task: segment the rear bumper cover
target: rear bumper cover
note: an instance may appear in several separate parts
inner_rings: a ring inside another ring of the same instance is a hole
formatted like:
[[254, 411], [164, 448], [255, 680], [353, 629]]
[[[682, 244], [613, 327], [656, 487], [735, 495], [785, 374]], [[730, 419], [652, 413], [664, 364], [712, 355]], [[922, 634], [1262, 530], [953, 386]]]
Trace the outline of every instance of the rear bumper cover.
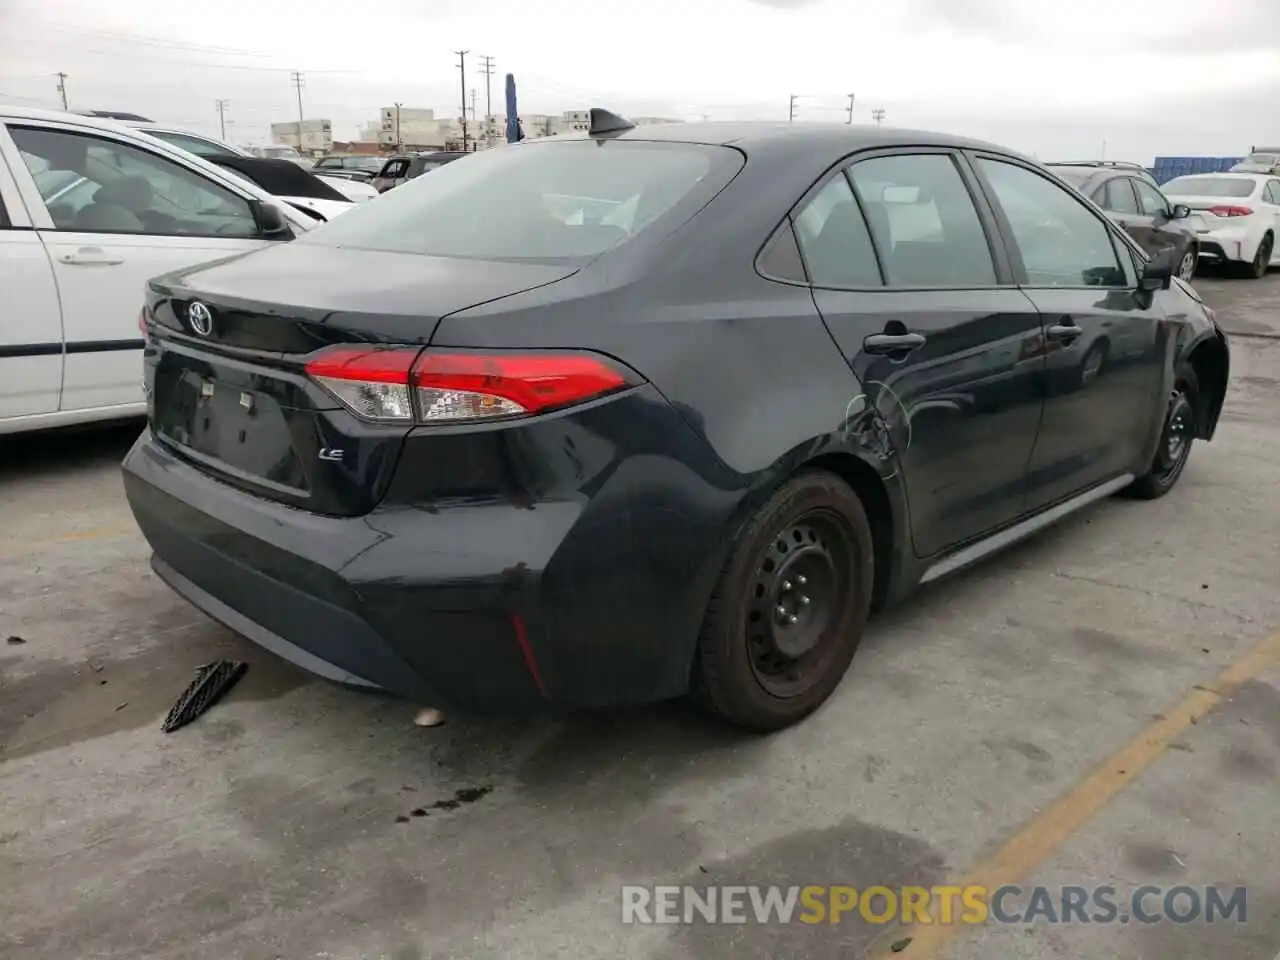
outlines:
[[[198, 471], [146, 430], [123, 462], [124, 486], [135, 519], [154, 552], [153, 569], [168, 585], [206, 614], [284, 658], [333, 681], [375, 688], [428, 705], [520, 713], [655, 701], [686, 690], [693, 647], [721, 555], [720, 527], [739, 494], [709, 487], [698, 473], [675, 461], [615, 449], [600, 452], [609, 469], [599, 474], [588, 461], [577, 466], [593, 477], [591, 493], [542, 500], [533, 507], [500, 500], [434, 506], [385, 504], [368, 515], [343, 518], [311, 514], [245, 493]], [[646, 403], [651, 416], [672, 429], [686, 429], [672, 410], [638, 395], [625, 403]]]

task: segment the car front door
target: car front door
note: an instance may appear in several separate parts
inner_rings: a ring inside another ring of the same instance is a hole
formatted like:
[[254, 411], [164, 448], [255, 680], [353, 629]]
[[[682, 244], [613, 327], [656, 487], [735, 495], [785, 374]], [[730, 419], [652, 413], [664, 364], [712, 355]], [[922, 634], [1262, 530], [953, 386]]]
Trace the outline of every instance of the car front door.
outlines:
[[[143, 401], [138, 314], [147, 280], [169, 271], [260, 247], [265, 243], [247, 197], [192, 168], [99, 129], [25, 120], [9, 122], [7, 152], [39, 237], [51, 258], [62, 310], [65, 355], [60, 410], [70, 411], [136, 404]], [[75, 174], [70, 186], [50, 180], [49, 171]]]
[[914, 548], [919, 556], [931, 556], [1017, 518], [1023, 496], [1023, 482], [1041, 413], [1044, 363], [1039, 313], [1014, 283], [1002, 249], [990, 233], [989, 211], [974, 202], [974, 181], [953, 152], [941, 150], [882, 153], [862, 158], [818, 184], [796, 211], [795, 230], [807, 265], [818, 309], [865, 393], [850, 399], [850, 410], [876, 409], [894, 444], [907, 490]]
[[4, 156], [0, 154], [0, 290], [5, 292], [0, 307], [0, 433], [5, 432], [5, 421], [58, 411], [63, 371], [62, 317], [50, 259], [32, 224]]
[[1145, 222], [1149, 240], [1145, 243], [1139, 242], [1151, 257], [1164, 248], [1174, 247], [1180, 254], [1190, 241], [1191, 235], [1185, 221], [1178, 221], [1173, 218], [1171, 205], [1159, 190], [1144, 181], [1136, 179], [1132, 182], [1138, 198], [1140, 211]]
[[1008, 253], [1024, 289], [1043, 317], [1048, 341], [1047, 386], [1042, 422], [1030, 463], [1027, 510], [1043, 508], [1137, 468], [1150, 440], [1153, 411], [1161, 410], [1166, 331], [1161, 309], [1136, 291], [1137, 277], [1133, 260], [1109, 226], [1078, 198], [1032, 168], [1009, 158], [978, 154], [974, 160], [1010, 243]]

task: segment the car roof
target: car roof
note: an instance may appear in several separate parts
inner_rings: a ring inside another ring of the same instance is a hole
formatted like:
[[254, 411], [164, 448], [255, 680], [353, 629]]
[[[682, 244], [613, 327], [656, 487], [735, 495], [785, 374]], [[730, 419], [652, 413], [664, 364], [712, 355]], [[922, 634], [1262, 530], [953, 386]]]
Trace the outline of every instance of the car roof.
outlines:
[[116, 132], [123, 127], [130, 128], [150, 125], [136, 121], [124, 121], [72, 112], [12, 105], [0, 103], [0, 115], [13, 119], [41, 120], [66, 122], [72, 121], [84, 127]]
[[[777, 149], [810, 151], [829, 154], [833, 160], [855, 151], [896, 146], [933, 146], [990, 151], [1030, 159], [1015, 151], [989, 142], [942, 133], [902, 128], [829, 123], [769, 121], [708, 121], [701, 122], [642, 125], [617, 133], [596, 135], [596, 139], [678, 142], [737, 147], [748, 153]], [[520, 145], [534, 145], [538, 143], [593, 138], [587, 131], [576, 131], [548, 138], [535, 138], [522, 141]]]
[[1235, 172], [1227, 171], [1204, 171], [1200, 172], [1183, 174], [1173, 179], [1185, 179], [1195, 177], [1211, 177], [1257, 181], [1277, 179], [1277, 175], [1258, 172], [1239, 171]]
[[[662, 123], [646, 124], [617, 133], [596, 134], [596, 137], [620, 140], [650, 140], [741, 147], [745, 150], [776, 142], [805, 146], [860, 149], [881, 146], [945, 146], [969, 148], [973, 150], [995, 150], [1004, 154], [1011, 152], [1005, 147], [948, 133], [938, 133], [893, 127], [878, 127], [837, 123], [790, 123], [779, 120], [707, 120], [699, 123]], [[576, 131], [553, 137], [537, 137], [525, 143], [547, 140], [589, 140], [591, 133]]]

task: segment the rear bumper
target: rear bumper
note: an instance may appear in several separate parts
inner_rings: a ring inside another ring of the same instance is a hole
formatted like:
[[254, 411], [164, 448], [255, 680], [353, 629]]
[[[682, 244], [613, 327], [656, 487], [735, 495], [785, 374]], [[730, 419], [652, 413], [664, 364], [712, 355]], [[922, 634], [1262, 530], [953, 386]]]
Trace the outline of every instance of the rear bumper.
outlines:
[[[366, 516], [343, 518], [314, 515], [256, 497], [217, 481], [182, 460], [147, 430], [126, 457], [123, 470], [127, 500], [154, 553], [153, 568], [166, 583], [203, 612], [262, 646], [327, 679], [382, 690], [429, 705], [513, 714], [654, 701], [683, 693], [706, 601], [723, 555], [719, 529], [739, 497], [707, 487], [697, 473], [674, 461], [613, 450], [603, 476], [581, 461], [577, 468], [593, 476], [591, 494], [543, 500], [532, 507], [504, 500], [473, 501], [454, 507], [385, 505]], [[672, 410], [652, 404], [652, 415], [675, 429], [685, 429]]]
[[1252, 238], [1247, 230], [1220, 229], [1203, 232], [1197, 231], [1196, 238], [1200, 257], [1228, 261], [1250, 262], [1256, 254], [1258, 238]]

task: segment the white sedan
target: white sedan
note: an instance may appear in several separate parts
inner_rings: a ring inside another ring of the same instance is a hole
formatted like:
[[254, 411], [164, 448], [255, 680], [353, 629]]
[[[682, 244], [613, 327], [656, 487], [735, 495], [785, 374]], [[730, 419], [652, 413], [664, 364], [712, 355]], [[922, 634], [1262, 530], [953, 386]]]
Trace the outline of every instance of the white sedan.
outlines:
[[1242, 269], [1249, 277], [1262, 278], [1270, 265], [1279, 265], [1276, 239], [1280, 232], [1280, 177], [1256, 173], [1233, 172], [1190, 175], [1176, 178], [1162, 185], [1161, 190], [1172, 203], [1187, 205], [1193, 212], [1188, 224], [1195, 230], [1201, 260], [1224, 262]]
[[157, 275], [287, 240], [314, 227], [317, 221], [239, 176], [191, 154], [112, 120], [29, 108], [0, 106], [0, 311], [0, 434], [145, 414], [141, 361], [145, 341], [137, 320], [146, 282]]

